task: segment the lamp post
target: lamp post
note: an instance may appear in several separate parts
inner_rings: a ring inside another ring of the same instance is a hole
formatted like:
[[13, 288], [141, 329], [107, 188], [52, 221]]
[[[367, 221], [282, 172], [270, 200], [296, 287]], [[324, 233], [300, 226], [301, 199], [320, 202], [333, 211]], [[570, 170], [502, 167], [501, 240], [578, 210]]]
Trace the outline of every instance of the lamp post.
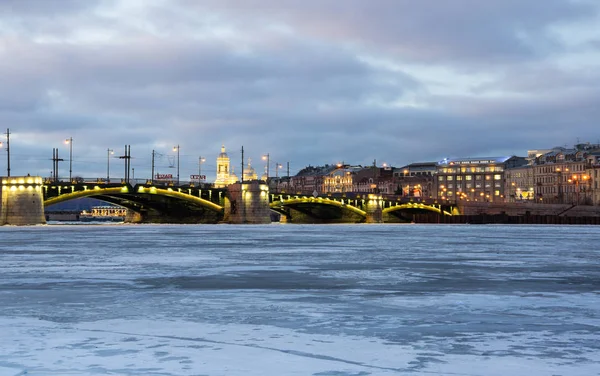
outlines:
[[198, 162], [199, 169], [198, 180], [198, 185], [200, 186], [202, 180], [201, 167], [202, 163], [205, 162], [205, 158], [201, 156], [200, 155]]
[[180, 174], [179, 171], [180, 171], [179, 168], [180, 167], [179, 162], [180, 151], [180, 147], [181, 146], [177, 145], [173, 147], [173, 151], [177, 151], [177, 185], [179, 185]]
[[591, 184], [591, 176], [587, 175], [583, 175], [582, 178], [585, 184], [584, 189], [584, 201], [583, 205], [588, 205], [588, 191], [590, 190]]
[[275, 178], [276, 184], [276, 191], [278, 191], [280, 184], [278, 176], [278, 172], [281, 167], [282, 169], [282, 164], [278, 163], [277, 162], [275, 166], [276, 168], [276, 180]]
[[108, 184], [110, 181], [110, 155], [115, 153], [114, 152], [113, 149], [108, 148], [107, 151], [107, 176], [106, 183]]
[[270, 168], [270, 156], [268, 152], [267, 154], [262, 156], [262, 160], [265, 160], [266, 162], [266, 179], [267, 183], [268, 183]]
[[[5, 134], [6, 136], [6, 140], [7, 160], [7, 176], [10, 177], [10, 141], [9, 143], [10, 137], [10, 132], [8, 128]], [[0, 140], [0, 147], [4, 146], [3, 145], [3, 144]]]
[[560, 203], [564, 203], [564, 196], [563, 181], [563, 177], [562, 173], [564, 172], [568, 174], [569, 170], [568, 168], [561, 169], [560, 167], [556, 168], [557, 178], [557, 190], [558, 202]]
[[73, 140], [71, 136], [70, 138], [69, 138], [65, 140], [65, 144], [68, 144], [70, 149], [69, 166], [70, 166], [69, 173], [69, 181], [72, 182], [72, 166], [73, 148]]
[[579, 178], [577, 175], [573, 175], [572, 177], [573, 181], [575, 184], [576, 201], [576, 205], [579, 205]]

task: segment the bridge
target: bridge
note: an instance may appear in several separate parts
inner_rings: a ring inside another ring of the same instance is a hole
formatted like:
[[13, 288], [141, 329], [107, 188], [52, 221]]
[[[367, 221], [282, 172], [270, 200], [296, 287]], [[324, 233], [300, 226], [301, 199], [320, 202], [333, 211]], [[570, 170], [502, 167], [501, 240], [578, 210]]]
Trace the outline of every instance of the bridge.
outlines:
[[173, 223], [216, 223], [224, 220], [227, 189], [205, 189], [191, 185], [176, 186], [166, 186], [156, 185], [149, 182], [142, 184], [115, 183], [107, 184], [102, 182], [94, 183], [81, 183], [71, 184], [59, 182], [42, 185], [45, 208], [55, 204], [85, 197], [91, 197], [129, 209], [130, 217], [125, 220], [132, 222]]
[[370, 193], [358, 193], [316, 194], [310, 195], [299, 193], [290, 193], [280, 192], [270, 194], [270, 208], [282, 215], [282, 220], [297, 223], [360, 223], [367, 222], [378, 223], [411, 222], [413, 213], [429, 213], [433, 215], [458, 215], [457, 207], [449, 203], [442, 203], [432, 199], [424, 199], [391, 195], [382, 195]]
[[[154, 184], [150, 181], [141, 184], [94, 182], [43, 182], [40, 177], [19, 177], [15, 178], [2, 178], [2, 215], [0, 224], [24, 224], [34, 217], [43, 216], [44, 209], [58, 203], [86, 197], [91, 197], [130, 209], [126, 222], [143, 223], [270, 223], [271, 212], [280, 213], [282, 222], [301, 223], [363, 223], [410, 222], [414, 213], [430, 213], [435, 216], [450, 216], [458, 213], [457, 208], [449, 204], [430, 200], [372, 194], [347, 193], [343, 194], [317, 194], [309, 195], [298, 193], [270, 192], [264, 181], [255, 181], [233, 184], [226, 188], [212, 188], [200, 187], [189, 184], [177, 186]], [[39, 204], [26, 198], [29, 193], [39, 196]], [[25, 214], [32, 210], [34, 214]], [[41, 222], [36, 218], [34, 223]]]

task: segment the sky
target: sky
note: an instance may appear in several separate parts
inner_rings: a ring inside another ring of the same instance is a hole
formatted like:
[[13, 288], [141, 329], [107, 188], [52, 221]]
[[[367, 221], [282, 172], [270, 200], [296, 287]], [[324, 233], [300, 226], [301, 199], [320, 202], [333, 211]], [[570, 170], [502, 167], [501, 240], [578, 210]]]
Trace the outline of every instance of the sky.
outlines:
[[[70, 149], [64, 140], [72, 137], [73, 175], [87, 178], [106, 177], [108, 166], [112, 178], [124, 176], [124, 145], [130, 145], [135, 178], [150, 178], [153, 149], [155, 153], [155, 173], [176, 174], [177, 154], [172, 148], [178, 144], [181, 180], [197, 173], [200, 167], [209, 180], [214, 179], [217, 157], [223, 144], [239, 173], [242, 149], [260, 175], [266, 168], [261, 156], [269, 154], [271, 176], [277, 163], [288, 165], [292, 175], [305, 166], [344, 163], [356, 165], [386, 164], [394, 166], [446, 158], [526, 155], [528, 150], [600, 141], [600, 3], [596, 0], [342, 0], [1, 0], [0, 5], [0, 130], [10, 129], [11, 175], [51, 175], [53, 147], [60, 152], [59, 175], [68, 177]], [[6, 175], [6, 147], [0, 155], [0, 174]], [[200, 156], [207, 160], [199, 166]]]

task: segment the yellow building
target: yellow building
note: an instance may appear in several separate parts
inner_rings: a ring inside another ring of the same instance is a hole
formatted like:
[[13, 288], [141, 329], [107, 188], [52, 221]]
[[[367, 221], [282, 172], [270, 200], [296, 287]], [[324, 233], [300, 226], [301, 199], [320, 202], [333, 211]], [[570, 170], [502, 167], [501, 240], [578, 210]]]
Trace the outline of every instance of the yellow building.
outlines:
[[215, 188], [220, 188], [225, 187], [238, 181], [237, 176], [233, 172], [233, 170], [230, 165], [230, 159], [226, 153], [224, 145], [222, 145], [220, 154], [217, 159], [217, 176], [214, 184]]
[[254, 168], [252, 167], [250, 158], [248, 158], [248, 164], [243, 173], [243, 180], [246, 181], [257, 180], [258, 178], [257, 174]]

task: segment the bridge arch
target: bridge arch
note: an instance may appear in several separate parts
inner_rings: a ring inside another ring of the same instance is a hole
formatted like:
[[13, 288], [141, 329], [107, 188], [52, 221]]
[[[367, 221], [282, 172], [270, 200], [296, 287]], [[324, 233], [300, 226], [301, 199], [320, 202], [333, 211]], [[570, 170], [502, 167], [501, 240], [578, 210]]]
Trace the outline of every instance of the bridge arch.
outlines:
[[364, 211], [354, 206], [338, 201], [327, 198], [317, 197], [300, 197], [296, 196], [293, 198], [285, 199], [280, 201], [272, 202], [270, 205], [271, 209], [279, 212], [276, 208], [288, 206], [290, 207], [296, 205], [305, 204], [328, 205], [337, 207], [348, 210], [361, 216], [362, 217], [366, 217], [367, 215], [366, 211]]
[[[201, 207], [220, 214], [224, 213], [224, 207], [211, 201], [193, 195], [189, 193], [181, 192], [180, 189], [175, 190], [171, 188], [161, 188], [153, 186], [145, 186], [141, 185], [133, 187], [129, 185], [106, 187], [98, 185], [81, 185], [77, 186], [45, 186], [44, 188], [46, 197], [53, 196], [44, 200], [44, 206], [48, 206], [72, 200], [88, 197], [95, 197], [101, 200], [123, 206], [135, 211], [140, 210], [135, 206], [140, 203], [140, 207], [149, 204], [147, 197], [152, 196], [166, 197], [186, 202], [198, 207]], [[48, 192], [49, 188], [57, 191], [55, 192]], [[134, 205], [123, 204], [128, 201]], [[68, 193], [61, 193], [67, 190]], [[146, 199], [142, 198], [146, 195]]]
[[452, 213], [444, 210], [440, 207], [436, 207], [435, 205], [431, 205], [420, 203], [408, 202], [410, 203], [406, 203], [389, 207], [383, 209], [383, 214], [391, 213], [392, 212], [402, 210], [412, 209], [425, 210], [435, 212], [439, 214], [452, 216]]
[[84, 190], [78, 191], [73, 191], [69, 193], [60, 194], [54, 197], [48, 198], [44, 201], [44, 206], [47, 207], [56, 204], [77, 199], [81, 198], [98, 196], [105, 195], [120, 195], [129, 193], [129, 186], [115, 187], [110, 187], [108, 188], [96, 186], [88, 190], [86, 186]]

